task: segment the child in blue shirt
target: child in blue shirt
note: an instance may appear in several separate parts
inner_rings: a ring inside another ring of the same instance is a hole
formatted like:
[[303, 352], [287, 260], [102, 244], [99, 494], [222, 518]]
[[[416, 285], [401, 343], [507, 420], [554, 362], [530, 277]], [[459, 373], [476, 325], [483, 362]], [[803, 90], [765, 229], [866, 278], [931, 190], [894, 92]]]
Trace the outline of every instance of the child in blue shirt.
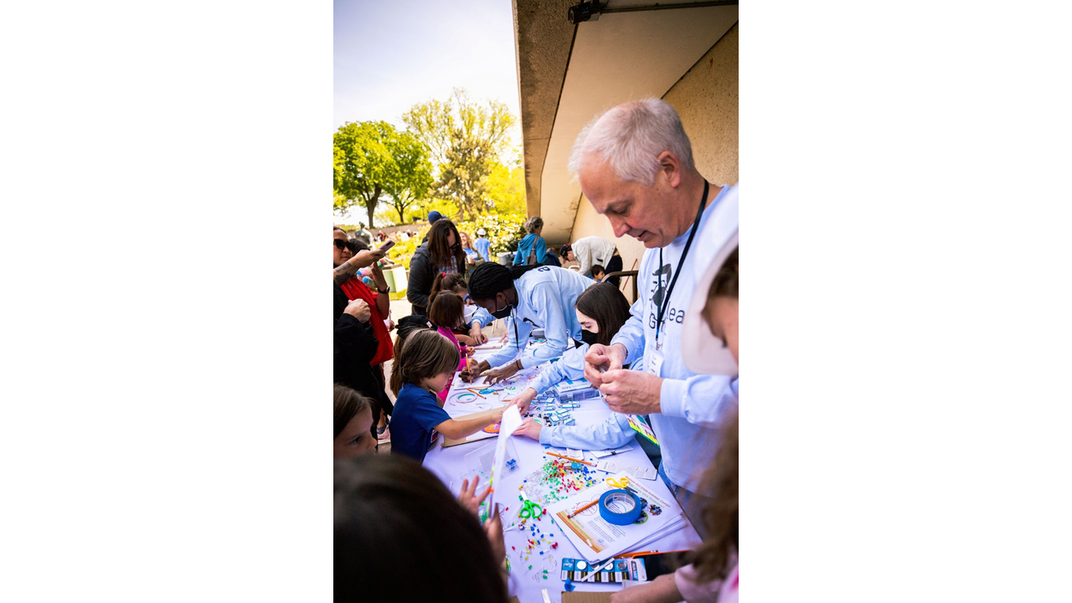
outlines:
[[505, 406], [469, 417], [453, 419], [441, 407], [436, 392], [443, 391], [451, 382], [460, 362], [458, 346], [434, 330], [419, 330], [410, 334], [395, 362], [403, 384], [398, 393], [391, 424], [392, 440], [392, 453], [403, 454], [422, 463], [428, 449], [436, 442], [439, 433], [450, 439], [461, 439], [500, 421]]

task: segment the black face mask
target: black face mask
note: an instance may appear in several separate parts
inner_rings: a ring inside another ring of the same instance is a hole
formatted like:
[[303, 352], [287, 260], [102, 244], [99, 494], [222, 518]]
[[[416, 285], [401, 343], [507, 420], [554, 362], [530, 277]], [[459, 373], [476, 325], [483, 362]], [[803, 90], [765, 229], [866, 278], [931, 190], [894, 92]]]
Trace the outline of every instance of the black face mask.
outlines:
[[582, 330], [581, 333], [581, 340], [590, 346], [594, 345], [598, 343], [598, 333], [590, 332], [592, 331]]
[[494, 318], [498, 319], [502, 319], [507, 317], [511, 315], [512, 308], [512, 304], [508, 304], [505, 308], [491, 312], [490, 313]]

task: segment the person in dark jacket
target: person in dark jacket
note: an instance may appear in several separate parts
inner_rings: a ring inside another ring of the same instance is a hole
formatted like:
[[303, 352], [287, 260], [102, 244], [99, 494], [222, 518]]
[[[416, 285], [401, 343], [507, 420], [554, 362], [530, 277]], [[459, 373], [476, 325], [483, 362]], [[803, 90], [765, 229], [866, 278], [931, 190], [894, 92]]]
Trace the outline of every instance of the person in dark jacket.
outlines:
[[412, 307], [412, 314], [416, 315], [427, 316], [428, 297], [436, 276], [440, 273], [455, 273], [466, 274], [466, 257], [461, 245], [461, 240], [458, 230], [451, 220], [442, 218], [433, 225], [428, 234], [428, 241], [416, 250], [411, 260], [408, 280], [407, 297]]
[[371, 431], [374, 438], [377, 436], [376, 427], [381, 412], [390, 406], [390, 400], [385, 392], [382, 378], [370, 363], [378, 348], [378, 342], [370, 325], [371, 311], [366, 301], [361, 299], [349, 300], [338, 283], [334, 283], [333, 379], [335, 383], [352, 388], [373, 401], [373, 419]]

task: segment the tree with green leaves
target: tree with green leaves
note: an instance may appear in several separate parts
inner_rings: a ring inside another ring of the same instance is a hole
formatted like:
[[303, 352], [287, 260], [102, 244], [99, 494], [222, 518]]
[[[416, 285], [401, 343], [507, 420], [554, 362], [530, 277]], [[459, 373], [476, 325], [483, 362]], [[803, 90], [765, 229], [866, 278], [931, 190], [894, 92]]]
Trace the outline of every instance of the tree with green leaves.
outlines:
[[493, 204], [495, 212], [502, 216], [511, 216], [516, 217], [523, 221], [527, 218], [526, 191], [524, 177], [524, 168], [521, 164], [512, 167], [496, 162], [493, 166], [486, 180], [486, 194]]
[[438, 196], [452, 200], [465, 215], [472, 219], [488, 210], [490, 200], [487, 196], [486, 181], [509, 141], [509, 131], [517, 121], [503, 102], [489, 101], [486, 105], [473, 102], [464, 89], [455, 89], [451, 97], [445, 102], [434, 100], [416, 105], [401, 118], [411, 130], [429, 148], [432, 160], [436, 163]]
[[426, 199], [433, 185], [432, 166], [428, 158], [427, 148], [411, 132], [399, 132], [399, 138], [405, 142], [394, 146], [393, 154], [394, 161], [384, 191], [389, 197], [389, 202], [398, 214], [400, 224], [405, 222], [405, 211], [414, 203]]
[[408, 205], [425, 197], [433, 181], [427, 147], [413, 134], [405, 131], [399, 132], [390, 124], [382, 121], [346, 122], [334, 135], [334, 179], [335, 209], [346, 210], [356, 204], [366, 207], [369, 227], [374, 227], [374, 216], [377, 205], [386, 194], [397, 209], [401, 205], [400, 216]]

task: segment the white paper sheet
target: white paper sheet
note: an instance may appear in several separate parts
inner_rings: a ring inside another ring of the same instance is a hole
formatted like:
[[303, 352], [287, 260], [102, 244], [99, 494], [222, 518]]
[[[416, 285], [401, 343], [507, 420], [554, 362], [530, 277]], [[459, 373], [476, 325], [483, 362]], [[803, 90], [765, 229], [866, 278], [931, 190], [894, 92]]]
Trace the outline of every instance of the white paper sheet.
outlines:
[[522, 421], [517, 406], [510, 406], [503, 414], [499, 433], [497, 439], [491, 477], [489, 481], [490, 492], [486, 502], [489, 509], [494, 509], [495, 491], [497, 477], [502, 474], [505, 462], [507, 440], [520, 425]]

